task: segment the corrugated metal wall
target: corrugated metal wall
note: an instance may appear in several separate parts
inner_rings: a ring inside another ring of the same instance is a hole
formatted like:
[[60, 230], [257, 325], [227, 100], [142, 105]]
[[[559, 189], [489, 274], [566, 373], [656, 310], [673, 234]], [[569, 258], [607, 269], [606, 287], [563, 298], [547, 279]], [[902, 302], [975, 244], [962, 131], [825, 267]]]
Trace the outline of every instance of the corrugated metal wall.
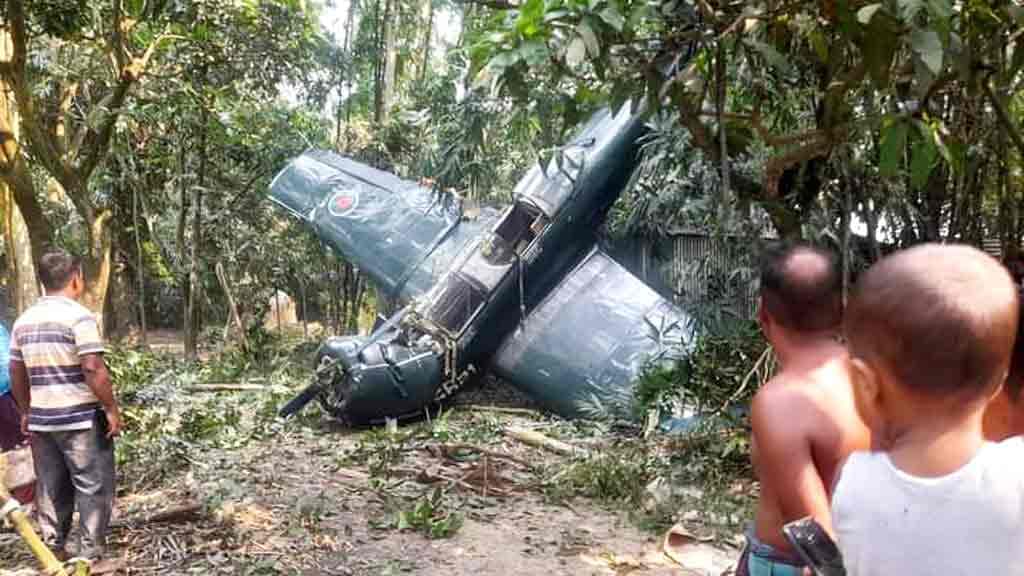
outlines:
[[757, 285], [756, 276], [749, 268], [749, 260], [744, 253], [743, 239], [714, 237], [697, 234], [677, 234], [672, 237], [672, 252], [669, 281], [673, 289], [675, 300], [682, 304], [695, 304], [712, 299], [718, 301], [731, 298], [736, 313], [752, 317], [756, 314], [757, 298]]
[[633, 238], [618, 241], [611, 249], [612, 256], [629, 270], [664, 296], [686, 307], [699, 305], [710, 298], [720, 301], [722, 292], [731, 294], [735, 312], [752, 318], [756, 314], [757, 288], [756, 274], [744, 267], [750, 259], [745, 257], [744, 239], [714, 237], [697, 233], [676, 233], [654, 245], [647, 239]]

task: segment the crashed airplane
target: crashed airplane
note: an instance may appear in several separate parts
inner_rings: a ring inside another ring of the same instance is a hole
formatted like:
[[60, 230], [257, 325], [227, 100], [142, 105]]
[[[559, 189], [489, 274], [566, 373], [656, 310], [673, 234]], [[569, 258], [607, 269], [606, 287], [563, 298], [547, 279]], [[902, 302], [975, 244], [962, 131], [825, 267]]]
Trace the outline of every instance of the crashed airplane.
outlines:
[[596, 233], [609, 210], [629, 182], [637, 163], [644, 122], [626, 105], [617, 113], [600, 110], [545, 168], [534, 166], [517, 185], [512, 204], [501, 211], [485, 208], [473, 219], [463, 218], [461, 204], [430, 189], [323, 150], [311, 150], [292, 161], [272, 180], [271, 199], [308, 224], [325, 243], [371, 278], [380, 292], [405, 306], [368, 336], [331, 337], [321, 346], [314, 382], [280, 410], [282, 417], [295, 413], [316, 397], [331, 416], [353, 426], [422, 415], [425, 409], [445, 401], [487, 369], [524, 391], [543, 408], [566, 417], [582, 416], [584, 404], [630, 394], [646, 364], [689, 342], [688, 316], [598, 249]]

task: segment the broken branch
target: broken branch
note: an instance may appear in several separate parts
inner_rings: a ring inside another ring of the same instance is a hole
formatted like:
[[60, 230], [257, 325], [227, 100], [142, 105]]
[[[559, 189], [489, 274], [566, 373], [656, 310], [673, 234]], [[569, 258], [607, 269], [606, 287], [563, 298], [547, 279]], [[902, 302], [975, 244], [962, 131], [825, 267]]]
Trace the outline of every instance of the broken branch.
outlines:
[[1024, 156], [1024, 139], [1013, 123], [1004, 105], [997, 97], [987, 80], [983, 85], [987, 98], [989, 99], [995, 110], [1000, 123], [1013, 141], [1022, 156]]
[[111, 524], [111, 528], [121, 528], [160, 523], [180, 523], [189, 522], [197, 519], [200, 515], [203, 509], [203, 505], [196, 502], [190, 502], [185, 504], [157, 512], [149, 515], [141, 519], [135, 520], [116, 521]]
[[549, 437], [535, 431], [516, 427], [508, 427], [504, 429], [504, 434], [509, 437], [525, 444], [547, 450], [554, 453], [570, 456], [589, 456], [589, 451]]

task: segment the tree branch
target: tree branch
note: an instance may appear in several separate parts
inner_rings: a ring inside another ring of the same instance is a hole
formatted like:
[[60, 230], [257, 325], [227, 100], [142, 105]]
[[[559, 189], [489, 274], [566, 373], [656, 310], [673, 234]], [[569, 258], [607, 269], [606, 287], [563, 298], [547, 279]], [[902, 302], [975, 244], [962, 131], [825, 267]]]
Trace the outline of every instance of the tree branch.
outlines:
[[8, 0], [7, 5], [7, 22], [10, 31], [13, 53], [10, 60], [0, 67], [4, 79], [14, 93], [26, 147], [39, 163], [66, 188], [69, 181], [69, 170], [57, 148], [53, 137], [39, 124], [35, 108], [35, 103], [28, 83], [25, 69], [28, 37], [24, 5], [23, 0]]
[[[122, 107], [133, 84], [141, 77], [160, 42], [175, 37], [165, 32], [153, 40], [146, 49], [142, 56], [129, 60], [119, 72], [120, 76], [118, 83], [112, 92], [94, 107], [93, 113], [104, 113], [105, 108], [107, 114], [86, 151], [86, 157], [78, 164], [79, 176], [82, 182], [87, 181], [99, 163], [105, 156], [109, 148], [115, 125], [120, 115]], [[89, 130], [89, 122], [82, 126], [81, 131]]]
[[772, 199], [779, 198], [778, 182], [786, 169], [816, 157], [827, 155], [831, 149], [831, 142], [829, 138], [823, 135], [812, 139], [796, 149], [786, 153], [771, 158], [768, 162], [765, 169], [766, 178], [765, 187], [765, 197]]
[[987, 97], [990, 101], [995, 110], [1000, 123], [1013, 141], [1022, 157], [1024, 157], [1024, 139], [1014, 124], [1002, 102], [998, 99], [991, 86], [988, 80], [982, 83]]

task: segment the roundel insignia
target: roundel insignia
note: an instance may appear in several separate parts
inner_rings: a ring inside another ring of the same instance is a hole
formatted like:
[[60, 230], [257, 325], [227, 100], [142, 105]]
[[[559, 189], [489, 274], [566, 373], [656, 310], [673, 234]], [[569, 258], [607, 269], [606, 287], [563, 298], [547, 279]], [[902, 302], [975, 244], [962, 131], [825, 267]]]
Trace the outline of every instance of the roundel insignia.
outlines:
[[346, 216], [354, 210], [358, 204], [358, 192], [354, 189], [345, 189], [337, 192], [330, 198], [327, 208], [331, 214], [338, 217], [342, 217]]

